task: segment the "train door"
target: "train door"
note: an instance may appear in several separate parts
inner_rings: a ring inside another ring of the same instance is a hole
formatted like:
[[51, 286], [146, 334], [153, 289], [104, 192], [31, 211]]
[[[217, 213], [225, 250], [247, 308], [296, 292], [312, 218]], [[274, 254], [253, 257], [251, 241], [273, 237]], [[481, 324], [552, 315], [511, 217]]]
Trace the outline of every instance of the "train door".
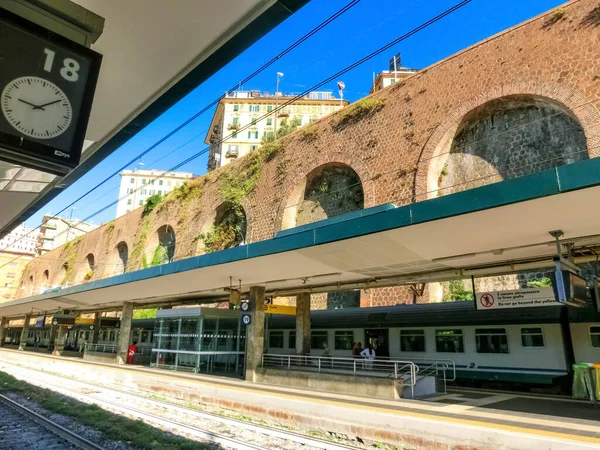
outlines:
[[384, 329], [379, 328], [375, 329], [364, 329], [365, 337], [365, 341], [364, 348], [366, 348], [369, 342], [374, 350], [375, 350], [377, 358], [385, 358], [389, 357], [389, 329]]

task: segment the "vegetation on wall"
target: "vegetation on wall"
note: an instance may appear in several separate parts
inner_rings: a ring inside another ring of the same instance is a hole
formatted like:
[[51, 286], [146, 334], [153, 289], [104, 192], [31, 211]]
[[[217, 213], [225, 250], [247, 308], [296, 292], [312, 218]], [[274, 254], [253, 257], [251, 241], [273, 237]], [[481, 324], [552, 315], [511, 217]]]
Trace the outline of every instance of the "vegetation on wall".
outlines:
[[148, 215], [161, 203], [162, 199], [162, 195], [158, 194], [155, 194], [149, 197], [148, 197], [143, 207], [143, 209], [142, 216], [146, 216]]
[[283, 137], [297, 130], [300, 125], [299, 120], [293, 119], [288, 122], [287, 119], [283, 119], [279, 125], [276, 132], [266, 132], [262, 138], [261, 143], [264, 147], [265, 144], [274, 142], [278, 139]]
[[95, 270], [91, 269], [89, 270], [88, 270], [84, 276], [83, 281], [86, 282], [90, 281], [93, 276]]
[[348, 126], [359, 122], [368, 117], [372, 116], [383, 108], [385, 104], [384, 100], [367, 97], [343, 109], [336, 114], [332, 127], [335, 132], [340, 131]]
[[150, 216], [146, 216], [141, 219], [140, 233], [137, 242], [133, 245], [131, 253], [129, 260], [132, 264], [128, 263], [128, 266], [135, 267], [140, 263], [143, 268], [147, 268], [148, 266], [146, 261], [146, 257], [144, 253], [147, 237], [150, 225]]
[[551, 287], [552, 285], [551, 279], [547, 277], [546, 277], [541, 278], [543, 279], [530, 281], [527, 283], [529, 287], [534, 288]]
[[154, 252], [151, 264], [152, 267], [155, 266], [167, 263], [169, 262], [168, 250], [166, 246], [159, 244], [156, 248]]
[[62, 281], [60, 283], [61, 285], [65, 285], [71, 277], [77, 260], [79, 244], [81, 243], [82, 237], [80, 236], [71, 241], [67, 242], [63, 248], [60, 256], [64, 261], [63, 266], [65, 269], [65, 274]]
[[233, 247], [238, 239], [238, 235], [242, 232], [240, 225], [234, 225], [222, 223], [218, 225], [212, 225], [206, 233], [202, 233], [196, 236], [204, 242], [204, 251], [207, 253], [223, 250]]
[[449, 282], [449, 288], [448, 292], [444, 295], [443, 300], [444, 302], [461, 301], [473, 301], [474, 299], [472, 290], [465, 289], [463, 280], [454, 280]]

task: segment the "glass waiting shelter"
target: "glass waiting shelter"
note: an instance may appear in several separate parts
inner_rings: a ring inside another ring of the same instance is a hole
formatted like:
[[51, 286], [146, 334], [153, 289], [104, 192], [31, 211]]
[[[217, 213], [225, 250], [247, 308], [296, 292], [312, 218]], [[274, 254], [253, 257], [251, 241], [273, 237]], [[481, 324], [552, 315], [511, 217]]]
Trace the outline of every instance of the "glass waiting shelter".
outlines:
[[246, 330], [241, 323], [240, 311], [203, 307], [181, 308], [157, 311], [154, 333], [154, 345], [151, 366], [170, 370], [189, 371], [195, 373], [209, 373], [233, 376], [242, 376], [244, 365]]

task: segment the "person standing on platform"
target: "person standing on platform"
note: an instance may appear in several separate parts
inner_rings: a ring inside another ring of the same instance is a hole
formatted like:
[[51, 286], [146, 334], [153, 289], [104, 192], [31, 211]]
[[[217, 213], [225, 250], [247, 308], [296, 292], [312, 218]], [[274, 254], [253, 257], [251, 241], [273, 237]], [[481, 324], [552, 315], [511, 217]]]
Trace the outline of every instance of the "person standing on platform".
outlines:
[[136, 352], [137, 352], [137, 341], [134, 341], [133, 344], [128, 347], [126, 364], [134, 364], [134, 360]]
[[373, 366], [373, 360], [374, 360], [376, 356], [376, 352], [375, 351], [372, 347], [371, 343], [369, 342], [364, 350], [361, 351], [360, 355], [367, 360], [365, 365], [367, 369], [368, 370], [372, 370]]

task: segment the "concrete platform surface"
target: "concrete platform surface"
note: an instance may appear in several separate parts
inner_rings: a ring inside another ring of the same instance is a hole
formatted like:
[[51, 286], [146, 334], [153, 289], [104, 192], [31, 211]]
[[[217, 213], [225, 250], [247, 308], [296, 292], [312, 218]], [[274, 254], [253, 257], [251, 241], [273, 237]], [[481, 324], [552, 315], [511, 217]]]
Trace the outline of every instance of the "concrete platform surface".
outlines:
[[509, 393], [456, 390], [424, 400], [385, 400], [354, 396], [351, 392], [331, 393], [256, 384], [229, 378], [173, 372], [137, 366], [120, 366], [90, 362], [75, 358], [67, 358], [0, 348], [0, 371], [3, 365], [17, 365], [120, 389], [157, 394], [186, 401], [206, 404], [236, 411], [272, 422], [278, 422], [297, 429], [317, 430], [377, 442], [384, 442], [411, 449], [442, 450], [467, 450], [532, 449], [565, 450], [600, 449], [600, 409], [588, 402], [559, 398]]

